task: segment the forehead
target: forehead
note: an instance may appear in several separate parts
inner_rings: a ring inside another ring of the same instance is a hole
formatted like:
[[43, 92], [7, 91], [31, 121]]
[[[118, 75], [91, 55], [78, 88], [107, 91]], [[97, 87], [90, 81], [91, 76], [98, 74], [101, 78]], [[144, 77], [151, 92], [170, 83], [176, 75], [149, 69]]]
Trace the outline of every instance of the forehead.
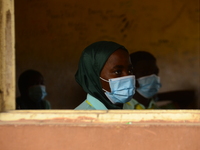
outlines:
[[156, 61], [154, 60], [143, 60], [138, 62], [137, 63], [137, 64], [133, 66], [135, 70], [136, 69], [149, 69], [147, 70], [157, 68]]
[[113, 73], [115, 70], [119, 69], [121, 70], [129, 68], [131, 65], [132, 67], [130, 59], [129, 54], [127, 51], [120, 49], [118, 50], [117, 50], [113, 53], [112, 54], [108, 59], [101, 71], [101, 76], [103, 76], [103, 77]]
[[117, 50], [113, 53], [112, 54], [108, 59], [105, 65], [117, 64], [121, 63], [121, 64], [125, 63], [130, 62], [129, 53], [127, 51], [120, 49], [118, 50]]
[[139, 77], [139, 76], [143, 76], [153, 74], [158, 74], [159, 69], [158, 68], [155, 60], [141, 60], [143, 61], [139, 61], [136, 65], [133, 66], [133, 71], [135, 75]]
[[28, 82], [29, 85], [31, 85], [38, 82], [42, 82], [44, 80], [43, 76], [42, 76], [38, 74], [35, 74], [29, 77], [27, 82]]

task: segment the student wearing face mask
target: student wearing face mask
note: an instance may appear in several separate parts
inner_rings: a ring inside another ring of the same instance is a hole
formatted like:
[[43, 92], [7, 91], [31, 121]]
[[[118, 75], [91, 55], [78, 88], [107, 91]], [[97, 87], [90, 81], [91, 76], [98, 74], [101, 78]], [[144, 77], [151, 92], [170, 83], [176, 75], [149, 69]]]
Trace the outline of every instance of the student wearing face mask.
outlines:
[[18, 81], [18, 85], [20, 93], [20, 98], [19, 96], [16, 100], [16, 109], [51, 109], [51, 106], [48, 100], [43, 99], [45, 98], [47, 94], [45, 85], [44, 84], [44, 79], [41, 73], [37, 71], [33, 70], [27, 70], [21, 74]]
[[85, 49], [82, 53], [79, 63], [78, 69], [75, 76], [75, 79], [84, 90], [84, 91], [88, 93], [86, 100], [81, 103], [81, 104], [74, 109], [78, 110], [98, 110], [119, 109], [123, 109], [123, 105], [131, 100], [135, 92], [135, 77], [132, 73], [132, 65], [130, 61], [129, 54], [126, 48], [123, 46], [114, 42], [108, 41], [101, 41], [92, 44], [85, 48]]
[[130, 102], [126, 103], [124, 107], [128, 109], [135, 107], [133, 108], [135, 109], [154, 109], [158, 108], [154, 100], [155, 97], [161, 87], [160, 78], [158, 75], [159, 74], [159, 70], [157, 65], [156, 63], [156, 59], [153, 55], [148, 52], [142, 51], [138, 51], [131, 54], [130, 55], [131, 60], [133, 67], [133, 74], [135, 75], [136, 79], [136, 91], [134, 95], [132, 100]]

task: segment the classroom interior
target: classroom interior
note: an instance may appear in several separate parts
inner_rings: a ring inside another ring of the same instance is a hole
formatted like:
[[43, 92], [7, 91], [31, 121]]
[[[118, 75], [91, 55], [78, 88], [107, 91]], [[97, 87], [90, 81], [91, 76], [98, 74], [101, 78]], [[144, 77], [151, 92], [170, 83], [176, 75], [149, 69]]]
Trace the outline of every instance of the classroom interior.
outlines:
[[[38, 1], [16, 0], [14, 4], [15, 8], [15, 28], [16, 86], [16, 97], [19, 96], [19, 92], [17, 82], [20, 74], [27, 69], [32, 69], [40, 71], [43, 75], [45, 79], [45, 83], [48, 94], [46, 98], [51, 104], [53, 109], [73, 109], [86, 99], [86, 94], [75, 80], [74, 76], [77, 69], [80, 56], [85, 47], [94, 42], [104, 40], [116, 42], [126, 47], [130, 53], [141, 50], [147, 51], [151, 53], [156, 57], [158, 66], [160, 70], [159, 75], [161, 79], [162, 87], [158, 93], [167, 93], [160, 96], [166, 100], [173, 99], [184, 105], [183, 108], [200, 109], [200, 73], [199, 42], [199, 6], [197, 0], [186, 0], [182, 1], [178, 0], [175, 1], [171, 0], [155, 1], [143, 0], [139, 1], [133, 0], [108, 0], [110, 1], [103, 0], [99, 1], [85, 0], [86, 1], [75, 0], [71, 1], [67, 0], [42, 0]], [[171, 99], [171, 94], [176, 95]]]

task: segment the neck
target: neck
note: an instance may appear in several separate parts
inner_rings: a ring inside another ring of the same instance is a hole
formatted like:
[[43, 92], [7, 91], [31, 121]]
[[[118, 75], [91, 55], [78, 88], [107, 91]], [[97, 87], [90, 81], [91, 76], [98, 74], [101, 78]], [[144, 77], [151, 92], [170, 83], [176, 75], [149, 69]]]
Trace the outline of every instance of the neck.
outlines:
[[141, 95], [136, 91], [133, 97], [133, 98], [143, 105], [147, 108], [148, 107], [151, 100], [151, 98], [146, 98]]

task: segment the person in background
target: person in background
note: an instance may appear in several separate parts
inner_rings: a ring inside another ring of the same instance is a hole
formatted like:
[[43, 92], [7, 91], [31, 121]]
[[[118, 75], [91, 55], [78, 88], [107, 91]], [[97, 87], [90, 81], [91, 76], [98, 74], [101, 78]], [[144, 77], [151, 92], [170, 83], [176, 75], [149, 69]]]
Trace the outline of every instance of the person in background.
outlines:
[[44, 79], [41, 73], [37, 71], [33, 70], [27, 70], [21, 74], [18, 81], [18, 87], [20, 92], [20, 96], [16, 98], [16, 109], [51, 109], [51, 107], [50, 102], [44, 99], [45, 98], [47, 94], [45, 85], [44, 84]]
[[133, 68], [133, 74], [135, 75], [136, 81], [136, 91], [134, 95], [132, 100], [130, 102], [126, 103], [124, 107], [127, 109], [133, 109], [131, 108], [138, 109], [154, 109], [158, 108], [156, 105], [155, 100], [155, 96], [158, 92], [161, 87], [160, 78], [158, 75], [159, 73], [159, 69], [156, 63], [156, 59], [151, 53], [144, 51], [136, 51], [138, 52], [131, 53], [130, 56]]
[[80, 105], [75, 108], [75, 110], [98, 110], [119, 109], [123, 109], [123, 104], [131, 100], [135, 92], [135, 78], [132, 74], [132, 66], [129, 55], [127, 49], [123, 46], [114, 42], [110, 41], [101, 41], [92, 44], [85, 48], [85, 49], [82, 53], [79, 63], [78, 69], [75, 75], [75, 79], [84, 90], [84, 91], [88, 93], [86, 100], [81, 103]]

